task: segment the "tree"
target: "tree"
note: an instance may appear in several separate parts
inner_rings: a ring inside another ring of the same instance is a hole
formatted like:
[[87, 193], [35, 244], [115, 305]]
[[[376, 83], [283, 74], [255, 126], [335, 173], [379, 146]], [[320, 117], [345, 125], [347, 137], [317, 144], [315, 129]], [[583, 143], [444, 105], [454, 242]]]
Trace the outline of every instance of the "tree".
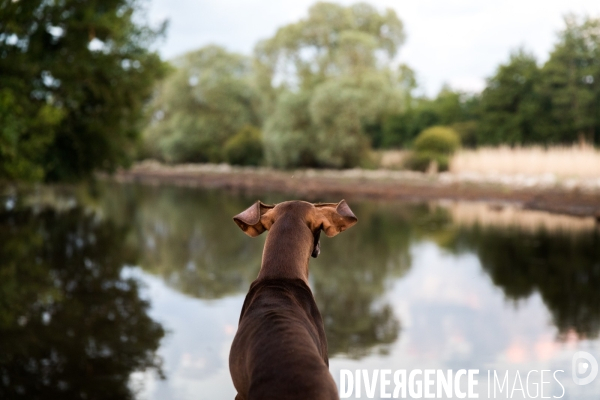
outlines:
[[258, 106], [258, 96], [252, 80], [252, 63], [248, 57], [228, 52], [219, 46], [207, 46], [197, 51], [191, 52], [173, 61], [176, 70], [160, 85], [151, 107], [154, 118], [144, 133], [144, 140], [147, 154], [170, 162], [219, 162], [223, 160], [223, 147], [226, 142], [246, 125], [261, 126]]
[[304, 89], [311, 88], [331, 77], [338, 76], [350, 70], [372, 67], [376, 62], [374, 50], [378, 51], [378, 55], [391, 60], [405, 40], [403, 25], [393, 10], [389, 9], [382, 15], [375, 8], [365, 3], [358, 3], [348, 7], [344, 7], [333, 3], [319, 2], [310, 7], [308, 18], [280, 28], [272, 38], [259, 42], [255, 49], [258, 79], [263, 85], [262, 89], [268, 92], [274, 89], [274, 79], [278, 79], [280, 84]]
[[410, 97], [405, 101], [408, 105], [404, 110], [386, 115], [382, 123], [382, 136], [381, 147], [409, 147], [418, 134], [427, 128], [437, 125], [444, 125], [451, 126], [458, 131], [462, 139], [469, 145], [474, 145], [472, 135], [473, 126], [477, 117], [478, 97], [472, 94], [453, 90], [445, 84], [434, 99], [423, 97]]
[[534, 56], [521, 49], [511, 54], [509, 63], [499, 66], [494, 76], [488, 79], [487, 86], [481, 97], [481, 117], [479, 128], [478, 140], [480, 144], [525, 144], [550, 140], [547, 130], [539, 128], [542, 109], [541, 99], [537, 91], [537, 87], [540, 83], [541, 75]]
[[578, 20], [573, 14], [565, 17], [566, 28], [559, 34], [559, 41], [550, 55], [549, 59], [542, 69], [542, 83], [539, 91], [544, 96], [546, 108], [548, 112], [545, 118], [545, 125], [552, 136], [553, 141], [564, 142], [573, 142], [579, 139], [591, 142], [600, 142], [600, 20], [587, 17]]
[[391, 9], [381, 14], [369, 4], [359, 3], [348, 7], [322, 2], [311, 7], [307, 18], [280, 28], [273, 37], [258, 44], [255, 50], [257, 81], [261, 92], [262, 108], [267, 117], [264, 132], [266, 162], [277, 167], [306, 166], [348, 167], [359, 165], [374, 138], [368, 134], [367, 126], [379, 124], [385, 114], [402, 107], [404, 82], [400, 78], [400, 73], [391, 70], [389, 66], [404, 38], [403, 24]]
[[11, 180], [21, 179], [55, 181], [80, 179], [88, 176], [96, 170], [110, 171], [121, 165], [127, 165], [134, 150], [145, 103], [151, 94], [153, 82], [165, 72], [164, 66], [158, 55], [147, 49], [165, 28], [153, 29], [139, 22], [140, 1], [135, 0], [73, 1], [17, 1], [1, 0], [0, 8], [0, 177]]

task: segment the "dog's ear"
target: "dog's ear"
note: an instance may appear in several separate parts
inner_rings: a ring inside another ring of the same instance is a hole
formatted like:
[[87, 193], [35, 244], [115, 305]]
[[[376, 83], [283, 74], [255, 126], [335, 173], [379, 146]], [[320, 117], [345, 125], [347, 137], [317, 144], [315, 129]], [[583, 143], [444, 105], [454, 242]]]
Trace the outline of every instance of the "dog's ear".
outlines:
[[259, 235], [270, 228], [273, 222], [272, 213], [273, 215], [272, 209], [276, 206], [270, 205], [266, 205], [259, 200], [247, 209], [234, 217], [233, 218], [234, 222], [250, 237], [255, 237]]
[[314, 204], [320, 216], [320, 220], [323, 230], [328, 237], [333, 237], [357, 223], [357, 217], [355, 216], [345, 200], [341, 200], [339, 203], [323, 204]]

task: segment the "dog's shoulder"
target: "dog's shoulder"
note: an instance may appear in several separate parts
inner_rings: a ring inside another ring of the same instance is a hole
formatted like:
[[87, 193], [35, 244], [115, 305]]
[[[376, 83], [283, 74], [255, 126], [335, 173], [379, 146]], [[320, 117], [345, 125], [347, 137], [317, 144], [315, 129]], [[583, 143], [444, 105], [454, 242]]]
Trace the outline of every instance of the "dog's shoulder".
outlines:
[[259, 315], [266, 320], [273, 319], [280, 321], [302, 320], [310, 332], [318, 346], [322, 357], [328, 366], [327, 347], [327, 341], [322, 317], [316, 303], [310, 287], [301, 279], [269, 279], [265, 280], [257, 280], [252, 283], [243, 305], [240, 317], [240, 324], [247, 314], [253, 314], [253, 318]]
[[248, 294], [247, 294], [241, 311], [240, 320], [242, 319], [251, 305], [257, 302], [265, 303], [266, 302], [281, 303], [283, 302], [288, 303], [292, 302], [305, 309], [309, 309], [311, 316], [316, 311], [320, 319], [320, 314], [317, 307], [311, 290], [307, 284], [301, 279], [265, 279], [261, 280], [255, 280], [251, 285]]

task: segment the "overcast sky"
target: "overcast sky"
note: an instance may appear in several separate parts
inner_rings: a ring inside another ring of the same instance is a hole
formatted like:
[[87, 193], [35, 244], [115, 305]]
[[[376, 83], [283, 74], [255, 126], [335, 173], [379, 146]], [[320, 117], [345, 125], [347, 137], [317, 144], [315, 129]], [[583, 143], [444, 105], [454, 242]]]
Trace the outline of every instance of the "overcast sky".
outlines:
[[[369, 3], [381, 10], [392, 7], [404, 24], [408, 39], [398, 54], [398, 61], [406, 63], [416, 71], [419, 83], [428, 95], [435, 95], [443, 84], [447, 83], [455, 89], [478, 91], [483, 88], [485, 78], [493, 74], [498, 64], [506, 61], [511, 50], [522, 47], [534, 52], [540, 62], [546, 61], [549, 52], [556, 41], [557, 33], [563, 26], [563, 15], [570, 12], [600, 17], [600, 0], [502, 0], [496, 1], [474, 0], [370, 0]], [[209, 44], [218, 44], [228, 49], [250, 55], [256, 41], [272, 36], [279, 27], [306, 17], [308, 8], [316, 1], [302, 0], [285, 1], [267, 0], [150, 0], [149, 17], [153, 23], [166, 19], [170, 21], [166, 40], [162, 42], [159, 48], [162, 55], [167, 59]], [[336, 2], [342, 4], [353, 4], [357, 1], [341, 0]]]

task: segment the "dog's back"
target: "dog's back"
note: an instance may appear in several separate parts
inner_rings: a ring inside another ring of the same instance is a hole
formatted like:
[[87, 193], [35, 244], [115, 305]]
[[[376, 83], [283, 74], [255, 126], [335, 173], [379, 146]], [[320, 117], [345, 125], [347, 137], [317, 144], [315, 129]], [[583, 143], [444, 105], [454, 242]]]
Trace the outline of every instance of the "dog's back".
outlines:
[[231, 374], [240, 400], [267, 399], [337, 399], [337, 388], [328, 370], [327, 343], [322, 320], [310, 289], [302, 279], [269, 279], [254, 282], [247, 295], [241, 313], [238, 331], [232, 345], [229, 362]]

